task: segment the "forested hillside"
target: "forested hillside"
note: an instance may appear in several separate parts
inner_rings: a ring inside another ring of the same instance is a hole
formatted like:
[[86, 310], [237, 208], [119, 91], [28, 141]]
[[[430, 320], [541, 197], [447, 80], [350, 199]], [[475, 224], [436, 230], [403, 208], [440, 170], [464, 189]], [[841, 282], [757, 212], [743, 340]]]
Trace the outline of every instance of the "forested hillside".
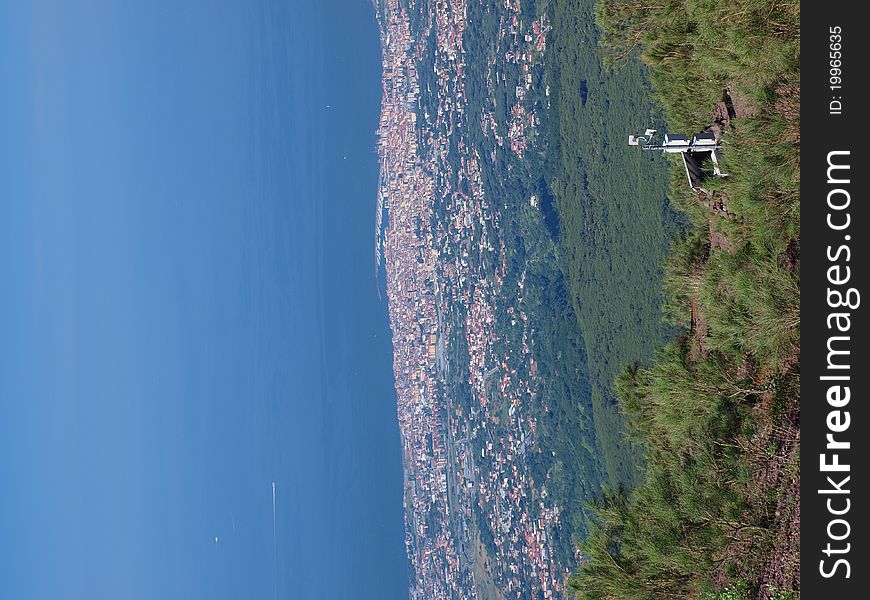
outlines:
[[[668, 260], [665, 297], [666, 317], [682, 332], [659, 352], [653, 366], [627, 366], [618, 380], [618, 397], [634, 438], [644, 448], [645, 470], [639, 488], [613, 493], [598, 506], [598, 523], [582, 550], [585, 560], [571, 584], [579, 599], [799, 598], [799, 291], [800, 279], [799, 142], [799, 2], [739, 1], [735, 3], [677, 0], [600, 0], [596, 13], [603, 32], [602, 49], [613, 69], [636, 69], [630, 58], [639, 54], [649, 67], [656, 95], [671, 130], [689, 134], [717, 121], [723, 132], [725, 178], [706, 181], [707, 195], [690, 191], [680, 164], [672, 167], [671, 200], [690, 217], [692, 225], [675, 244]], [[618, 131], [598, 143], [623, 144], [626, 131]]]
[[560, 246], [563, 268], [587, 348], [595, 426], [611, 488], [632, 487], [638, 482], [639, 447], [625, 440], [625, 421], [618, 411], [612, 384], [623, 363], [649, 360], [672, 329], [662, 323], [660, 290], [666, 253], [683, 220], [667, 203], [668, 163], [661, 155], [632, 151], [625, 145], [628, 134], [661, 124], [662, 117], [652, 101], [645, 67], [635, 58], [629, 58], [618, 73], [604, 66], [599, 48], [599, 33], [594, 20], [594, 0], [557, 0], [553, 6], [553, 31], [546, 65], [550, 96], [548, 172], [560, 219]]

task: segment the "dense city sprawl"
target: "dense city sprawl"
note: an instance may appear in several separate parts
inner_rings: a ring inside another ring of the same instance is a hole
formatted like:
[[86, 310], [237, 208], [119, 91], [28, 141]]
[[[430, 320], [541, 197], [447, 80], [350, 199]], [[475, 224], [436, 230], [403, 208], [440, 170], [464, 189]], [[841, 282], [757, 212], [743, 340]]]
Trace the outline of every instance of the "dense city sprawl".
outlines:
[[[381, 173], [378, 206], [378, 259], [385, 271], [394, 350], [394, 369], [405, 475], [406, 541], [411, 573], [411, 597], [432, 599], [486, 597], [561, 598], [566, 577], [576, 565], [563, 507], [549, 488], [553, 471], [565, 469], [549, 445], [542, 444], [541, 415], [549, 413], [546, 376], [540, 368], [541, 334], [529, 312], [530, 294], [540, 296], [544, 272], [559, 273], [551, 264], [553, 243], [546, 222], [546, 193], [524, 165], [528, 156], [537, 157], [536, 146], [549, 95], [541, 67], [549, 28], [546, 15], [526, 15], [519, 0], [489, 7], [483, 17], [493, 25], [483, 41], [487, 47], [485, 69], [466, 61], [470, 34], [479, 47], [482, 34], [468, 32], [470, 8], [464, 0], [422, 3], [381, 0], [377, 5], [383, 53], [383, 101], [378, 133]], [[590, 498], [599, 488], [594, 435], [581, 406], [575, 435], [586, 460], [576, 461], [585, 472], [571, 487]], [[497, 173], [522, 181], [508, 192], [491, 180]], [[565, 321], [577, 328], [569, 307]], [[526, 273], [536, 280], [531, 291]], [[521, 237], [540, 238], [534, 242], [522, 242]]]

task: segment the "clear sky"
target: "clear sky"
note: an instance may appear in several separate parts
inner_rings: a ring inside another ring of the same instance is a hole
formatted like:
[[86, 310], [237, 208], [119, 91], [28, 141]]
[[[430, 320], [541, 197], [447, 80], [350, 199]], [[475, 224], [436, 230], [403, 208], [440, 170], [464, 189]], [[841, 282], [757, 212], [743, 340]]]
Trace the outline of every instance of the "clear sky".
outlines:
[[[374, 224], [378, 161], [374, 150], [380, 94], [379, 47], [369, 0], [27, 1], [0, 0], [0, 476], [0, 599], [150, 598], [407, 598], [407, 566], [403, 540], [400, 451], [386, 306], [377, 297], [374, 275]], [[277, 529], [273, 548], [271, 481], [277, 482]]]

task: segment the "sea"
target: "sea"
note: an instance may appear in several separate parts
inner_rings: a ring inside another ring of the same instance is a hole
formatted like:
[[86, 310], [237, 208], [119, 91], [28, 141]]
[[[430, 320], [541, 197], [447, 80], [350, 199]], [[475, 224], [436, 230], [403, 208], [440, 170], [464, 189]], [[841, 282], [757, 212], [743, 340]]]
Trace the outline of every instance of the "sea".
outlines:
[[407, 598], [409, 586], [403, 522], [401, 456], [388, 315], [375, 270], [376, 139], [381, 95], [380, 45], [373, 7], [369, 0], [98, 1], [84, 4], [39, 0], [0, 4], [0, 77], [5, 87], [0, 110], [0, 276], [6, 289], [0, 303], [0, 556], [0, 598], [373, 599]]

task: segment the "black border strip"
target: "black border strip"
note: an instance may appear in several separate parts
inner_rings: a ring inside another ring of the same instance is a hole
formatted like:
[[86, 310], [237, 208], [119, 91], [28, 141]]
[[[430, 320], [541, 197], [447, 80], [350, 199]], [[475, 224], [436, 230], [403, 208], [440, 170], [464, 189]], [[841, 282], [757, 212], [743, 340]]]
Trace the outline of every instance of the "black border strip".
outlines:
[[[863, 351], [869, 344], [865, 303], [870, 303], [867, 285], [867, 238], [870, 233], [866, 183], [870, 176], [866, 147], [868, 134], [865, 93], [867, 42], [870, 32], [859, 14], [862, 3], [835, 2], [802, 3], [801, 62], [801, 193], [802, 229], [801, 336], [802, 358], [801, 383], [801, 598], [867, 598], [869, 565], [867, 549], [870, 539], [866, 526], [868, 474], [865, 464], [870, 430], [866, 405], [870, 366]], [[850, 469], [822, 471], [820, 456], [829, 464], [836, 462]], [[842, 77], [841, 88], [832, 88], [832, 75]], [[833, 306], [842, 300], [853, 306]], [[828, 448], [828, 433], [836, 443]], [[845, 385], [850, 389], [847, 403]], [[838, 166], [829, 170], [829, 162]]]

